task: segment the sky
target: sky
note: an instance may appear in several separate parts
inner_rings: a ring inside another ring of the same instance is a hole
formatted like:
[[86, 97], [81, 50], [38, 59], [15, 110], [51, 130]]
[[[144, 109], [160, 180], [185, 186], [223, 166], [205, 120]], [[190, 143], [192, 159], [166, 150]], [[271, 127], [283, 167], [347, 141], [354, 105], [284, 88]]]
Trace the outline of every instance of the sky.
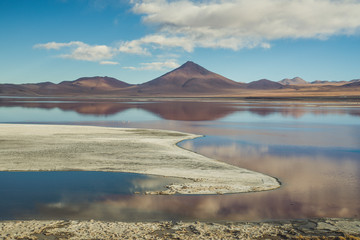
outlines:
[[238, 82], [249, 82], [265, 78], [275, 81], [298, 76], [309, 82], [317, 80], [342, 81], [360, 78], [360, 0], [204, 0], [200, 1], [178, 0], [0, 0], [0, 83], [30, 83], [50, 81], [55, 83], [87, 76], [109, 76], [133, 84], [146, 82], [174, 69], [187, 61], [192, 61], [212, 71]]

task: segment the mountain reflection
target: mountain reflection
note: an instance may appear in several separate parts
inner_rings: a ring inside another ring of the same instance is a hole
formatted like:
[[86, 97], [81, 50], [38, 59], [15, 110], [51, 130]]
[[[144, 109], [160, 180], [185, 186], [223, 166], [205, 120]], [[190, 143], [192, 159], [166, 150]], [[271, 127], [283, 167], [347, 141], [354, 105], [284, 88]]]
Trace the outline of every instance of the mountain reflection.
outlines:
[[360, 108], [341, 108], [331, 107], [311, 106], [299, 104], [295, 105], [289, 104], [274, 104], [254, 103], [250, 104], [246, 103], [216, 102], [209, 102], [173, 101], [151, 102], [119, 102], [110, 99], [104, 100], [80, 100], [82, 101], [67, 99], [69, 100], [54, 101], [50, 99], [8, 99], [4, 98], [0, 100], [0, 107], [16, 107], [46, 109], [59, 109], [63, 111], [72, 111], [83, 115], [106, 116], [117, 114], [129, 109], [141, 109], [155, 114], [163, 119], [169, 120], [192, 121], [208, 121], [220, 119], [237, 112], [248, 112], [255, 115], [263, 117], [278, 114], [284, 117], [291, 117], [295, 119], [300, 118], [306, 114], [316, 115], [315, 116], [328, 114], [343, 115], [360, 116]]
[[[47, 190], [37, 184], [33, 188], [23, 187], [29, 181], [17, 181], [22, 188], [17, 198], [10, 198], [10, 202], [16, 205], [11, 210], [15, 209], [18, 218], [37, 219], [89, 219], [127, 221], [185, 220], [225, 221], [230, 220], [240, 221], [291, 218], [332, 217], [360, 218], [360, 128], [357, 119], [360, 115], [360, 107], [330, 105], [298, 103], [220, 102], [165, 101], [159, 102], [127, 102], [111, 99], [91, 100], [35, 99], [0, 99], [0, 108], [5, 109], [3, 116], [10, 113], [7, 108], [12, 108], [21, 112], [28, 107], [36, 117], [35, 122], [57, 121], [73, 124], [95, 125], [113, 127], [135, 127], [182, 131], [206, 136], [207, 137], [181, 142], [180, 146], [220, 161], [277, 177], [283, 184], [281, 188], [273, 191], [252, 193], [223, 195], [161, 196], [137, 194], [129, 196], [129, 192], [157, 189], [163, 185], [163, 180], [159, 181], [154, 178], [137, 178], [129, 182], [124, 193], [119, 193], [118, 188], [124, 187], [120, 180], [110, 180], [104, 183], [108, 173], [95, 178], [91, 175], [83, 180], [85, 186], [92, 188], [89, 195], [70, 194], [66, 191], [59, 194], [59, 188], [51, 186]], [[137, 116], [141, 120], [122, 123], [120, 116], [99, 121], [89, 116], [107, 116], [119, 114], [131, 109], [139, 109], [156, 115], [166, 120], [157, 119], [143, 120], [145, 114]], [[36, 204], [36, 208], [27, 211], [20, 209], [14, 200], [21, 199], [27, 204], [32, 201], [35, 191], [44, 194]], [[62, 111], [57, 117], [64, 115], [63, 119], [43, 119], [52, 113], [38, 114], [37, 109], [58, 109]], [[71, 187], [81, 182], [79, 177], [71, 178], [67, 176], [61, 182]], [[70, 119], [62, 112], [75, 112], [86, 117]], [[0, 120], [4, 122], [18, 122], [21, 115], [14, 114], [13, 120]], [[55, 197], [49, 200], [46, 191], [55, 190]], [[6, 210], [2, 202], [9, 193], [1, 194], [0, 205]], [[0, 181], [5, 187], [16, 182], [12, 181]], [[98, 183], [100, 191], [95, 193], [93, 189]], [[288, 118], [301, 119], [301, 121], [288, 121]], [[268, 116], [276, 116], [273, 120]]]

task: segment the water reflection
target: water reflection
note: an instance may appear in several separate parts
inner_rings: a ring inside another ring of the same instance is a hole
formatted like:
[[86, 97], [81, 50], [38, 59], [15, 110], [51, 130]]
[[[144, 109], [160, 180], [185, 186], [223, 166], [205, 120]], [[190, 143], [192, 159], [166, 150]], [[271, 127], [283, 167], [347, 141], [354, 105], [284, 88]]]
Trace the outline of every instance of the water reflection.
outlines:
[[[299, 146], [275, 145], [250, 144], [243, 140], [218, 141], [216, 145], [211, 138], [206, 138], [201, 141], [197, 140], [184, 142], [183, 146], [199, 153], [219, 159], [230, 164], [269, 174], [278, 177], [284, 184], [280, 190], [250, 195], [241, 197], [243, 207], [253, 214], [247, 217], [261, 216], [265, 218], [329, 217], [358, 217], [360, 213], [360, 145], [353, 149], [349, 148], [338, 148], [326, 147], [318, 148], [314, 146], [310, 147]], [[258, 209], [253, 205], [268, 207], [270, 203], [270, 207], [265, 214], [264, 209]]]
[[24, 99], [0, 98], [0, 107], [15, 107], [45, 109], [59, 109], [63, 111], [71, 111], [82, 115], [105, 116], [118, 114], [130, 109], [140, 109], [156, 115], [167, 120], [192, 121], [210, 121], [220, 119], [232, 114], [246, 112], [262, 117], [274, 115], [280, 115], [283, 117], [290, 117], [296, 119], [300, 118], [307, 114], [316, 116], [331, 115], [346, 115], [360, 117], [360, 109], [351, 105], [346, 107], [335, 104], [325, 106], [321, 103], [309, 105], [310, 104], [265, 103], [257, 102], [253, 103], [243, 102], [234, 103], [228, 102], [195, 102], [187, 101], [143, 102], [133, 102], [117, 101], [113, 99], [90, 100], [58, 99], [56, 101], [52, 99]]
[[[89, 195], [78, 197], [63, 194], [48, 202], [38, 201], [35, 210], [13, 213], [19, 218], [53, 219], [58, 218], [116, 220], [128, 221], [177, 220], [247, 220], [318, 217], [360, 217], [360, 106], [354, 105], [310, 103], [222, 102], [170, 102], [128, 102], [116, 99], [89, 100], [63, 99], [0, 99], [0, 122], [24, 122], [32, 116], [31, 121], [37, 123], [52, 123], [105, 126], [114, 127], [137, 127], [174, 130], [204, 135], [206, 137], [180, 143], [182, 147], [231, 164], [278, 177], [284, 185], [278, 190], [265, 192], [216, 196], [165, 196], [131, 195], [110, 190], [104, 192], [92, 190], [96, 197]], [[137, 178], [130, 181], [127, 191], [133, 192], [139, 189], [158, 187], [157, 180]], [[112, 181], [111, 185], [116, 188], [119, 181]], [[49, 196], [44, 193], [43, 197]]]
[[[186, 180], [175, 178], [128, 173], [73, 171], [70, 172], [63, 171], [59, 172], [0, 172], [0, 220], [15, 219], [30, 219], [35, 218], [40, 219], [51, 218], [51, 215], [54, 219], [69, 218], [83, 218], [83, 211], [93, 211], [93, 205], [106, 199], [114, 195], [125, 199], [132, 194], [136, 193], [140, 194], [149, 191], [157, 191], [166, 190], [165, 186], [174, 182], [185, 182]], [[98, 208], [106, 210], [106, 204], [100, 204]], [[89, 216], [89, 218], [96, 218], [96, 215]]]
[[339, 149], [338, 151], [348, 151], [353, 153], [348, 156], [339, 158], [334, 157], [329, 159], [335, 150], [331, 148], [324, 148], [320, 153], [313, 156], [303, 155], [298, 156], [295, 151], [292, 156], [283, 156], [280, 150], [272, 147], [256, 146], [236, 141], [231, 144], [222, 144], [216, 145], [209, 143], [205, 137], [203, 140], [189, 141], [184, 142], [183, 147], [187, 148], [229, 163], [235, 165], [277, 176], [285, 183], [280, 189], [273, 191], [244, 194], [237, 194], [217, 196], [155, 196], [133, 195], [124, 196], [116, 194], [106, 195], [96, 201], [90, 201], [85, 204], [62, 203], [55, 206], [50, 204], [42, 205], [39, 211], [46, 216], [57, 216], [57, 212], [71, 212], [70, 217], [77, 218], [87, 218], [95, 215], [98, 219], [109, 220], [140, 221], [167, 220], [252, 220], [321, 217], [360, 217], [360, 184], [360, 151]]

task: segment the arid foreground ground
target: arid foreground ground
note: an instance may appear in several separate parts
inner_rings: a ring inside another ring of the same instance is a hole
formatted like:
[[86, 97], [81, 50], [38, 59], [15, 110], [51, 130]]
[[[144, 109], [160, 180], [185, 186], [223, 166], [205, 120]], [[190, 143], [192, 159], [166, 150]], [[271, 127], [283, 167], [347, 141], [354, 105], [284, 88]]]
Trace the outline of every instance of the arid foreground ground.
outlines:
[[0, 222], [0, 239], [5, 240], [16, 239], [20, 240], [65, 239], [347, 239], [355, 240], [360, 239], [360, 220], [340, 219], [315, 219], [313, 220], [297, 220], [285, 221], [263, 222], [215, 223], [191, 222], [193, 223], [177, 222], [134, 223], [114, 222], [88, 221], [12, 221]]

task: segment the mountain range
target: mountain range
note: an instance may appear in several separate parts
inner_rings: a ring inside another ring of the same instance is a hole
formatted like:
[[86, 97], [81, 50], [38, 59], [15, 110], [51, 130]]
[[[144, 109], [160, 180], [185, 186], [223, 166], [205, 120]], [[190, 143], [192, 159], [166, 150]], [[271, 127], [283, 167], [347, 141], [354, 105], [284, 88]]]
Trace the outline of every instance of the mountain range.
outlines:
[[130, 84], [111, 77], [86, 77], [80, 78], [74, 81], [64, 81], [57, 84], [47, 82], [28, 84], [0, 84], [0, 95], [7, 96], [121, 96], [125, 97], [148, 96], [162, 96], [166, 97], [181, 96], [253, 96], [270, 94], [281, 95], [297, 94], [301, 93], [307, 95], [311, 92], [331, 92], [333, 93], [346, 90], [351, 95], [359, 95], [360, 83], [357, 79], [347, 82], [330, 83], [325, 81], [316, 81], [312, 85], [299, 77], [291, 79], [284, 79], [278, 82], [271, 81], [266, 79], [245, 83], [237, 82], [210, 71], [193, 62], [189, 61], [178, 68], [150, 81], [140, 84]]

